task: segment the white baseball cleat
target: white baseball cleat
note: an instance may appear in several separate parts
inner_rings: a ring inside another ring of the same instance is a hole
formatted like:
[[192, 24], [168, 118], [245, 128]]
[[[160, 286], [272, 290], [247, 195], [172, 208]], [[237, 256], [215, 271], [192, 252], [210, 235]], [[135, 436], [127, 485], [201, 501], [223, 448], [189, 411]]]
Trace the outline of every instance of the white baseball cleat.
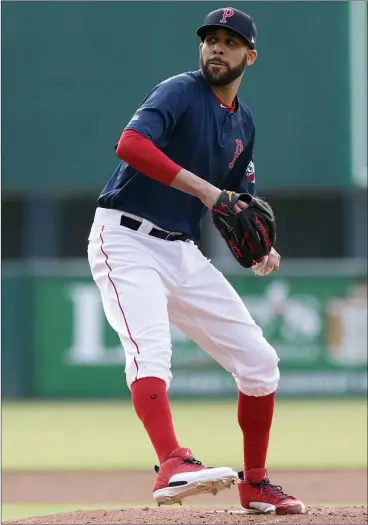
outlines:
[[196, 460], [189, 449], [181, 448], [172, 452], [168, 459], [159, 467], [154, 467], [157, 473], [157, 477], [153, 489], [153, 498], [159, 505], [181, 504], [183, 499], [187, 497], [205, 493], [211, 493], [215, 495], [220, 491], [235, 485], [239, 480], [237, 472], [229, 467], [219, 467], [215, 468], [203, 466], [201, 462]]

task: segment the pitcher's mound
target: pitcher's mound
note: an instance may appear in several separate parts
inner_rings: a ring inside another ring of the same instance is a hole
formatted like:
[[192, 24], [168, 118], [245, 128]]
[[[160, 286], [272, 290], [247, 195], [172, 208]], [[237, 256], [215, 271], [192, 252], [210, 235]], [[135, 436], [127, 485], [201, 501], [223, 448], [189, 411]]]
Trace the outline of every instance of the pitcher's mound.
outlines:
[[212, 525], [217, 524], [314, 524], [367, 524], [367, 507], [309, 508], [307, 514], [284, 516], [247, 514], [244, 510], [232, 508], [222, 510], [200, 509], [154, 509], [146, 507], [141, 509], [104, 510], [84, 511], [79, 511], [27, 518], [2, 522], [5, 524], [32, 524], [45, 525], [58, 524], [62, 525], [73, 524], [117, 524], [121, 525], [140, 524], [208, 524]]

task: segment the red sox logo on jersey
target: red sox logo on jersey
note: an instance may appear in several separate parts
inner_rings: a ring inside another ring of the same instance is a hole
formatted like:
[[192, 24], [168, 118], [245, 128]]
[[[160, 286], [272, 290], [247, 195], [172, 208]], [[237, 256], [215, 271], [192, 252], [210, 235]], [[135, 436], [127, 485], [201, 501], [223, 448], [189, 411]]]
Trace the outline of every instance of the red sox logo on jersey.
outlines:
[[247, 167], [245, 174], [247, 178], [248, 183], [255, 183], [255, 169], [254, 162], [252, 161], [250, 161]]
[[236, 139], [236, 148], [233, 159], [229, 165], [229, 168], [233, 168], [234, 165], [238, 157], [239, 157], [243, 150], [244, 149], [242, 141], [240, 139]]
[[229, 18], [233, 16], [234, 14], [234, 12], [232, 8], [225, 8], [224, 11], [222, 19], [221, 18], [220, 23], [227, 23], [227, 18]]

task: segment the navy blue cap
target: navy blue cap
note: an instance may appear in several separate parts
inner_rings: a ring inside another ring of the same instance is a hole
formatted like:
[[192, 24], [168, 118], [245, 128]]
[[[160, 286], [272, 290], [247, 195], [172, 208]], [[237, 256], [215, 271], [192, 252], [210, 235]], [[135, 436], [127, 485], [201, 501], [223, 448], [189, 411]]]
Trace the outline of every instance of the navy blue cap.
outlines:
[[203, 41], [207, 32], [211, 28], [218, 28], [229, 29], [237, 33], [248, 42], [252, 49], [255, 49], [256, 44], [257, 32], [255, 24], [250, 16], [239, 10], [231, 7], [221, 8], [211, 12], [205, 17], [204, 24], [197, 29], [197, 34]]

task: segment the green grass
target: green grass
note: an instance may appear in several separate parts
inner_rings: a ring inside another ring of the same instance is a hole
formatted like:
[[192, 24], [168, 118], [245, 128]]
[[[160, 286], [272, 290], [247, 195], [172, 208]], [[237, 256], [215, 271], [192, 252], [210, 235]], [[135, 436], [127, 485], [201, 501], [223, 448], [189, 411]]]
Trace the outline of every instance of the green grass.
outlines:
[[[142, 426], [129, 403], [110, 402], [92, 403], [5, 403], [2, 407], [2, 470], [23, 469], [151, 469], [157, 460]], [[277, 402], [269, 452], [268, 465], [270, 469], [310, 469], [367, 468], [367, 406], [365, 400], [297, 401], [282, 401]], [[209, 465], [227, 465], [240, 469], [242, 462], [242, 443], [236, 417], [236, 402], [172, 402], [174, 421], [181, 445], [191, 447], [195, 455]]]

